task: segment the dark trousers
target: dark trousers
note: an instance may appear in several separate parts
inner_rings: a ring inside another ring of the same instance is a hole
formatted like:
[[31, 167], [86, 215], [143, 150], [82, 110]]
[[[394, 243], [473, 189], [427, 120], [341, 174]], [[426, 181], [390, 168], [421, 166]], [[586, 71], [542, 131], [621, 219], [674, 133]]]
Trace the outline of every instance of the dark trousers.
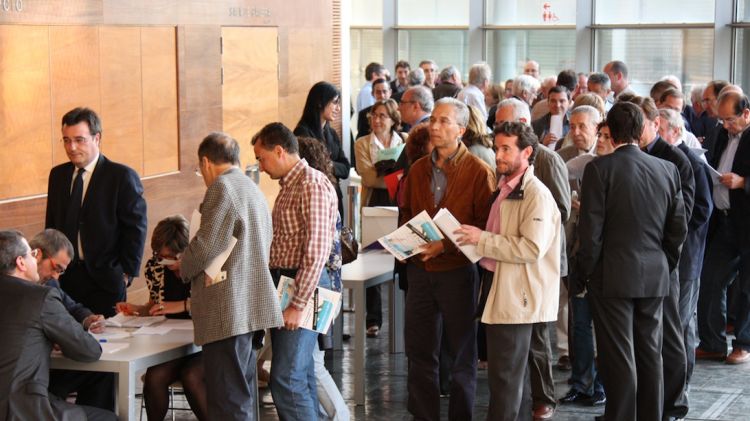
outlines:
[[594, 392], [604, 393], [604, 389], [595, 364], [594, 342], [592, 324], [592, 317], [589, 303], [587, 297], [580, 297], [574, 296], [570, 298], [570, 307], [573, 317], [572, 330], [572, 349], [575, 356], [572, 360], [571, 383], [571, 389], [591, 396]]
[[205, 367], [204, 374], [207, 396], [209, 420], [258, 420], [258, 390], [256, 374], [256, 352], [253, 347], [253, 333], [250, 332], [203, 345], [202, 359]]
[[444, 331], [447, 342], [448, 355], [452, 357], [449, 420], [468, 420], [472, 418], [476, 386], [476, 369], [477, 361], [475, 313], [476, 309], [478, 277], [475, 264], [443, 272], [428, 272], [409, 262], [407, 269], [409, 280], [409, 291], [406, 298], [405, 321], [405, 338], [406, 352], [409, 362], [407, 386], [408, 390], [408, 409], [416, 420], [440, 420], [439, 375], [439, 356], [441, 339]]
[[683, 337], [686, 353], [686, 369], [686, 383], [689, 385], [695, 365], [695, 349], [697, 345], [697, 307], [700, 279], [680, 279], [680, 295], [679, 306], [680, 318], [682, 325]]
[[52, 369], [50, 370], [49, 387], [49, 391], [53, 394], [63, 399], [75, 392], [77, 395], [76, 400], [76, 404], [99, 408], [109, 411], [114, 411], [115, 405], [115, 399], [114, 384], [115, 378], [114, 373], [92, 372]]
[[591, 287], [589, 293], [596, 334], [599, 367], [608, 399], [604, 416], [606, 421], [632, 420], [647, 421], [659, 421], [662, 417], [664, 386], [662, 358], [661, 354], [663, 329], [662, 320], [664, 298], [606, 298], [601, 296], [601, 292]]
[[122, 289], [117, 292], [113, 292], [103, 289], [89, 273], [84, 263], [80, 261], [76, 260], [69, 265], [60, 281], [61, 288], [77, 302], [83, 304], [95, 314], [101, 314], [107, 317], [111, 317], [115, 315], [115, 303], [126, 301], [126, 288], [123, 280]]
[[382, 325], [382, 307], [381, 288], [380, 284], [366, 289], [366, 327], [376, 326], [381, 327]]
[[670, 287], [669, 296], [665, 297], [663, 304], [663, 344], [662, 353], [664, 376], [664, 417], [684, 418], [688, 411], [688, 401], [685, 393], [687, 369], [687, 358], [685, 354], [684, 338], [679, 308], [680, 287], [676, 270], [670, 276]]
[[727, 319], [727, 288], [734, 279], [739, 283], [739, 288], [734, 329], [736, 338], [733, 342], [733, 347], [750, 351], [750, 240], [740, 238], [740, 230], [721, 211], [713, 211], [711, 236], [708, 241], [701, 278], [698, 305], [698, 329], [700, 340], [700, 347], [704, 350], [714, 352], [727, 352], [727, 344], [725, 331]]
[[488, 380], [490, 392], [490, 399], [487, 420], [498, 421], [509, 421], [524, 420], [530, 418], [530, 412], [521, 410], [526, 377], [528, 377], [530, 357], [529, 356], [533, 333], [533, 324], [502, 325], [486, 324], [486, 328], [488, 359]]
[[549, 323], [543, 322], [532, 324], [531, 340], [528, 358], [529, 366], [529, 374], [533, 403], [534, 407], [545, 405], [556, 407], [557, 401], [555, 397], [554, 382], [551, 363], [552, 359], [552, 355], [549, 331]]

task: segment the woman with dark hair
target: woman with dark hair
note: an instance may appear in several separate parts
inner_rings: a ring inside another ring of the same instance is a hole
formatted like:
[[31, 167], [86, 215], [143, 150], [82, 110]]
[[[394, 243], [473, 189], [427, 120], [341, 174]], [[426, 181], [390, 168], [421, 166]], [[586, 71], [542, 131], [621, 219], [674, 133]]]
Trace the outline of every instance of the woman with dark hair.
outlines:
[[337, 180], [334, 185], [338, 198], [338, 207], [339, 213], [343, 218], [343, 196], [338, 181], [349, 177], [350, 163], [344, 153], [339, 136], [330, 124], [340, 115], [340, 94], [336, 86], [324, 81], [315, 84], [309, 91], [302, 115], [294, 131], [295, 136], [304, 136], [316, 139], [325, 145], [333, 164], [333, 173]]
[[[189, 222], [181, 215], [174, 215], [161, 220], [154, 229], [151, 241], [153, 255], [145, 265], [145, 275], [150, 295], [149, 301], [143, 305], [121, 302], [116, 304], [116, 310], [125, 314], [146, 316], [153, 315], [164, 315], [169, 318], [190, 319], [190, 284], [183, 283], [180, 274], [180, 261], [182, 252], [187, 248], [189, 241]], [[168, 387], [178, 379], [182, 383], [189, 405], [199, 420], [207, 420], [207, 401], [201, 353], [192, 355], [148, 368], [144, 377], [143, 396], [148, 419], [163, 420], [167, 412], [169, 401]]]

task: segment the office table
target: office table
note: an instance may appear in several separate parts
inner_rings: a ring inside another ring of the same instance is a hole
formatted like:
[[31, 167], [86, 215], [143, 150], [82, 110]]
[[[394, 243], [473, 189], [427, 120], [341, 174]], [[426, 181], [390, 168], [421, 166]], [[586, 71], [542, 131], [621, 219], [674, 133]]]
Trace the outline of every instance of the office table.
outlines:
[[357, 405], [363, 405], [365, 401], [365, 379], [364, 370], [365, 348], [365, 311], [366, 288], [386, 283], [390, 286], [389, 336], [391, 353], [397, 353], [404, 352], [403, 325], [403, 308], [404, 298], [403, 291], [398, 288], [393, 281], [394, 256], [384, 251], [369, 251], [360, 253], [355, 261], [343, 266], [342, 271], [342, 279], [343, 287], [351, 290], [354, 298], [355, 312], [355, 323], [353, 335], [354, 345], [354, 400]]
[[201, 348], [193, 344], [193, 330], [178, 330], [174, 329], [163, 335], [141, 335], [133, 336], [123, 339], [112, 339], [113, 343], [126, 342], [130, 344], [127, 348], [108, 354], [103, 353], [99, 361], [87, 363], [73, 361], [60, 355], [53, 354], [51, 361], [51, 367], [55, 369], [61, 369], [85, 371], [111, 372], [116, 374], [115, 390], [116, 396], [116, 410], [119, 420], [123, 421], [136, 419], [135, 408], [135, 387], [138, 381], [136, 374], [140, 370], [198, 352]]

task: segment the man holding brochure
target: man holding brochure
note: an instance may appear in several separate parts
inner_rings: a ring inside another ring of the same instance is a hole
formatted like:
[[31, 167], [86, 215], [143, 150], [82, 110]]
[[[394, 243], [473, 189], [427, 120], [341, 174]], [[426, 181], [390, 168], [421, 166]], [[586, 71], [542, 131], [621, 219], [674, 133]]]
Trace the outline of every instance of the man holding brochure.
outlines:
[[561, 217], [552, 194], [535, 175], [532, 164], [536, 150], [539, 146], [537, 137], [526, 124], [515, 122], [504, 122], [494, 129], [497, 173], [501, 176], [485, 230], [466, 224], [456, 231], [460, 245], [476, 245], [478, 254], [486, 257], [479, 262], [487, 270], [482, 280], [482, 302], [487, 299], [480, 319], [486, 326], [490, 400], [488, 420], [514, 420], [520, 418], [524, 381], [529, 368], [529, 351], [532, 340], [533, 324], [554, 321], [557, 316], [559, 290]]
[[[408, 410], [417, 419], [440, 420], [440, 396], [438, 377], [438, 359], [442, 332], [445, 332], [449, 353], [452, 358], [449, 420], [472, 420], [476, 383], [477, 352], [475, 311], [476, 313], [478, 275], [476, 266], [447, 238], [427, 243], [419, 254], [409, 259], [407, 266], [409, 286], [406, 302], [405, 326], [406, 352], [409, 360], [408, 383]], [[432, 218], [442, 208], [446, 208], [460, 223], [481, 226], [486, 223], [495, 179], [489, 166], [471, 154], [461, 140], [469, 118], [469, 110], [465, 104], [453, 98], [444, 98], [438, 101], [429, 121], [430, 141], [434, 146], [432, 154], [414, 162], [407, 178], [404, 195], [403, 220], [409, 220], [424, 211]]]
[[255, 155], [261, 170], [278, 180], [281, 187], [273, 209], [273, 240], [271, 246], [270, 267], [274, 282], [278, 283], [282, 275], [294, 279], [294, 293], [283, 312], [284, 329], [271, 329], [273, 352], [270, 387], [280, 420], [318, 420], [318, 404], [313, 355], [317, 342], [318, 332], [301, 328], [305, 308], [319, 285], [329, 289], [331, 281], [324, 267], [331, 253], [337, 217], [337, 197], [333, 185], [323, 173], [311, 167], [299, 155], [299, 144], [293, 133], [281, 123], [269, 123], [251, 139]]
[[[269, 328], [281, 326], [282, 322], [278, 300], [268, 268], [269, 252], [272, 235], [271, 220], [267, 204], [258, 187], [238, 169], [240, 148], [236, 140], [223, 133], [215, 132], [208, 135], [201, 143], [198, 150], [199, 165], [207, 190], [200, 208], [201, 213], [200, 226], [186, 249], [180, 262], [180, 271], [183, 281], [191, 283], [191, 309], [195, 330], [195, 344], [203, 346], [203, 362], [206, 367], [205, 374], [209, 420], [257, 420], [256, 352], [253, 347], [254, 333]], [[208, 268], [216, 265], [221, 267], [217, 274]]]

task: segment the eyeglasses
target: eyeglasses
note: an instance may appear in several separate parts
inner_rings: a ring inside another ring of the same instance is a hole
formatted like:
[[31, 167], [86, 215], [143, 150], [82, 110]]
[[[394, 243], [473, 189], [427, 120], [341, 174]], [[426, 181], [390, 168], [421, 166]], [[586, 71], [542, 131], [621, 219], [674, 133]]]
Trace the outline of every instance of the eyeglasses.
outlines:
[[68, 146], [74, 143], [79, 146], [83, 145], [87, 143], [92, 139], [90, 138], [85, 137], [81, 136], [77, 136], [79, 137], [69, 138], [65, 137], [59, 140], [65, 145]]
[[374, 120], [385, 120], [390, 119], [390, 116], [386, 114], [378, 113], [370, 113], [370, 118]]
[[50, 257], [51, 258], [48, 258], [52, 264], [52, 269], [60, 276], [64, 274], [67, 268], [63, 266]]

